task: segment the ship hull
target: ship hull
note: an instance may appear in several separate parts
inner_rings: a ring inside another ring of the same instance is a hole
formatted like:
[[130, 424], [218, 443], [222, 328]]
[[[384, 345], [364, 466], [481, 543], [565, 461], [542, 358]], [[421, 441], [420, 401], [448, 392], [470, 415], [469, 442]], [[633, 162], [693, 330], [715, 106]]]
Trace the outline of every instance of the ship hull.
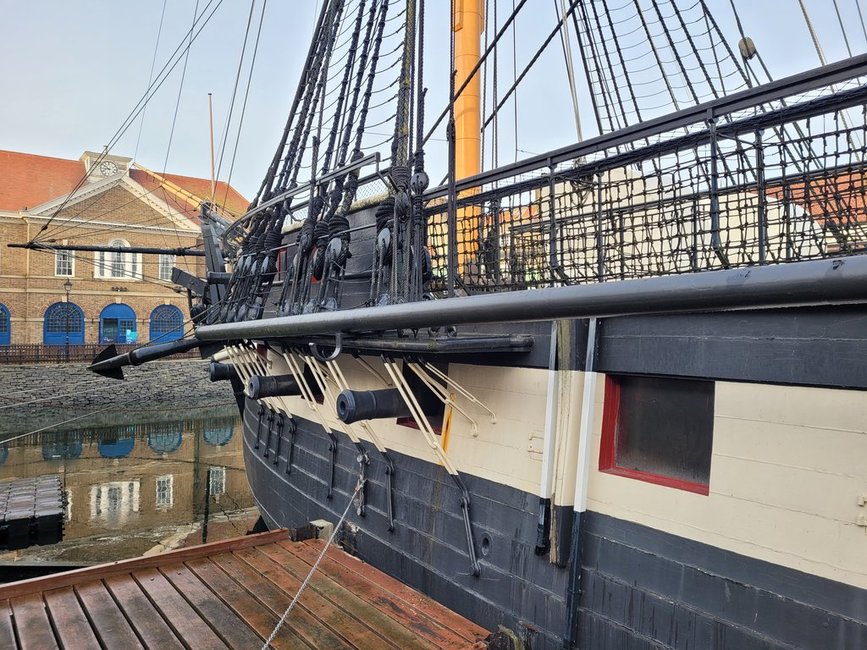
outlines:
[[[438, 464], [400, 453], [393, 453], [395, 468], [395, 530], [389, 532], [386, 514], [386, 467], [372, 447], [364, 443], [370, 457], [365, 516], [351, 509], [340, 541], [346, 550], [493, 631], [502, 625], [512, 629], [530, 648], [614, 648], [637, 647], [707, 648], [867, 648], [867, 590], [775, 564], [591, 510], [576, 515], [570, 507], [555, 507], [553, 516], [563, 530], [562, 551], [581, 557], [577, 568], [567, 556], [560, 566], [535, 553], [538, 496], [507, 485], [463, 474], [472, 499], [472, 521], [482, 572], [478, 578], [471, 574], [459, 504], [459, 494], [445, 471]], [[329, 440], [319, 423], [298, 416], [291, 471], [286, 473], [290, 439], [259, 418], [257, 403], [248, 399], [244, 414], [244, 451], [248, 480], [268, 527], [300, 527], [316, 519], [337, 522], [356, 487], [358, 477], [357, 450], [344, 433], [332, 431], [339, 444], [331, 499], [328, 495], [331, 474]]]

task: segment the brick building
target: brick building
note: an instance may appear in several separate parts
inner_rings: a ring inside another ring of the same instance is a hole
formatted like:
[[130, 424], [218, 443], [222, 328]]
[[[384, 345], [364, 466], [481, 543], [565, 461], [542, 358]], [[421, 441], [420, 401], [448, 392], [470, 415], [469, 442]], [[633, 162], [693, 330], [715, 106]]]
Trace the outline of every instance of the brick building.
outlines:
[[[99, 161], [99, 154], [87, 151], [77, 161], [0, 150], [0, 345], [35, 343], [54, 345], [93, 343], [129, 343], [180, 338], [189, 318], [185, 292], [177, 292], [170, 278], [174, 265], [202, 277], [205, 263], [201, 257], [115, 252], [78, 252], [8, 248], [7, 243], [25, 243], [35, 238], [49, 246], [53, 244], [169, 248], [196, 247], [201, 244], [198, 204], [211, 194], [210, 180], [169, 174], [159, 175], [134, 164], [130, 158], [110, 155]], [[213, 196], [224, 216], [234, 218], [246, 211], [247, 201], [232, 188], [218, 182]]]

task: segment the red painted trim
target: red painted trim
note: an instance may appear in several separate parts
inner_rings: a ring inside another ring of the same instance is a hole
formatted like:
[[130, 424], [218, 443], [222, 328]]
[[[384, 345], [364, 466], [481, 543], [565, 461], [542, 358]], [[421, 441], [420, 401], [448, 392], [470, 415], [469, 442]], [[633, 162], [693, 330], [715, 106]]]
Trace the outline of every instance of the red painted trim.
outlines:
[[618, 420], [620, 405], [620, 387], [616, 379], [611, 376], [606, 375], [599, 461], [599, 471], [606, 473], [682, 490], [707, 496], [709, 492], [709, 485], [666, 476], [629, 468], [618, 466], [616, 462], [616, 447]]
[[707, 496], [709, 493], [709, 486], [704, 484], [674, 478], [633, 469], [614, 466], [601, 471], [610, 474], [625, 477], [642, 481], [667, 487], [670, 487]]
[[606, 375], [605, 380], [603, 416], [599, 463], [599, 471], [605, 471], [616, 467], [616, 437], [620, 400], [620, 386], [613, 377]]

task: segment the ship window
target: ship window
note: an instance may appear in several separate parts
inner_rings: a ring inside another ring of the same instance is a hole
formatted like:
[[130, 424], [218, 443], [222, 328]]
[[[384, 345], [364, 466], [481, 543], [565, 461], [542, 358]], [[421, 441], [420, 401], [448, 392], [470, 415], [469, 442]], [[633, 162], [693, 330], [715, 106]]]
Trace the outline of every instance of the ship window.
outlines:
[[[445, 410], [445, 405], [422, 381], [408, 365], [404, 363], [403, 370], [403, 376], [412, 392], [415, 396], [422, 411], [428, 420], [435, 434], [441, 434]], [[403, 417], [397, 419], [396, 424], [419, 429], [419, 425], [413, 417]], [[435, 366], [445, 374], [448, 375], [448, 364], [439, 363]], [[432, 377], [433, 381], [437, 381], [436, 377]]]
[[707, 495], [709, 491], [714, 405], [714, 381], [637, 376], [607, 376], [606, 382], [599, 470], [606, 472]]

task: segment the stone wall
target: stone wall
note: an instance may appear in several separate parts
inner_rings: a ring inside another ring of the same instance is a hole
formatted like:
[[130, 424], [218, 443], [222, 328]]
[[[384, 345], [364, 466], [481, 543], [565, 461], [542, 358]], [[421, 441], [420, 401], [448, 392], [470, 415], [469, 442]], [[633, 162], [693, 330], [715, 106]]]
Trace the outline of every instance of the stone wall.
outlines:
[[208, 362], [199, 360], [157, 362], [124, 369], [126, 380], [122, 381], [101, 377], [88, 371], [86, 364], [0, 365], [0, 433], [17, 433], [75, 418], [66, 428], [75, 428], [87, 421], [98, 419], [99, 413], [107, 413], [109, 422], [118, 411], [133, 411], [152, 410], [157, 417], [161, 411], [191, 411], [230, 406], [236, 403], [228, 382], [210, 383], [207, 373]]

